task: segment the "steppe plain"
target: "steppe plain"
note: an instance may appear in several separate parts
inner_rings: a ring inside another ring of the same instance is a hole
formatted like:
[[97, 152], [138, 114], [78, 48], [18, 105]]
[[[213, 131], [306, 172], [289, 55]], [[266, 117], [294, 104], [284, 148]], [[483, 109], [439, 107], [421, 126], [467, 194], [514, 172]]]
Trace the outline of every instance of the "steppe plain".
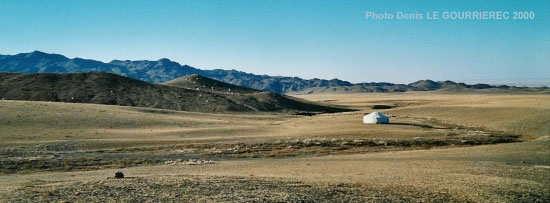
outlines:
[[[222, 202], [485, 202], [550, 202], [550, 95], [538, 93], [434, 92], [292, 95], [300, 98], [330, 105], [355, 109], [359, 111], [309, 116], [260, 113], [202, 113], [107, 105], [26, 101], [0, 101], [0, 201], [5, 202]], [[362, 115], [377, 110], [389, 116], [391, 124], [383, 125], [362, 124]], [[123, 179], [114, 179], [113, 174], [120, 170], [127, 176]], [[374, 105], [392, 107], [388, 109], [371, 109]]]

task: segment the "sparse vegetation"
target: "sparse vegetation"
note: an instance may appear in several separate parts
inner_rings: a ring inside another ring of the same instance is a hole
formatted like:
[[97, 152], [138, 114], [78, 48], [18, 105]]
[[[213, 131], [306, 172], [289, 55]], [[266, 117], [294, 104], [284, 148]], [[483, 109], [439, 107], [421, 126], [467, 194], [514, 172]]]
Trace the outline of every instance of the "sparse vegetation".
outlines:
[[192, 82], [185, 82], [187, 78], [167, 82], [166, 85], [154, 84], [109, 73], [74, 73], [60, 74], [42, 73], [30, 74], [0, 73], [0, 98], [7, 100], [45, 101], [53, 102], [86, 103], [144, 107], [173, 110], [200, 112], [234, 113], [239, 112], [266, 112], [289, 113], [298, 112], [329, 113], [351, 111], [347, 109], [320, 105], [286, 96], [267, 92], [262, 92], [233, 85], [210, 79], [202, 78], [200, 85], [194, 84], [199, 80]]
[[[147, 201], [181, 200], [186, 201], [419, 201], [435, 202], [448, 201], [542, 202], [549, 201], [550, 144], [548, 124], [550, 117], [550, 95], [471, 94], [423, 93], [335, 95], [298, 95], [303, 99], [353, 108], [361, 111], [309, 116], [281, 114], [226, 114], [202, 113], [104, 105], [46, 102], [0, 101], [0, 159], [3, 173], [0, 177], [0, 199], [7, 201]], [[361, 115], [371, 111], [372, 105], [387, 105], [393, 108], [380, 110], [390, 117], [390, 125], [370, 125], [361, 123]], [[124, 171], [125, 179], [113, 179], [115, 171]], [[207, 160], [216, 164], [185, 164], [199, 162], [193, 160]]]

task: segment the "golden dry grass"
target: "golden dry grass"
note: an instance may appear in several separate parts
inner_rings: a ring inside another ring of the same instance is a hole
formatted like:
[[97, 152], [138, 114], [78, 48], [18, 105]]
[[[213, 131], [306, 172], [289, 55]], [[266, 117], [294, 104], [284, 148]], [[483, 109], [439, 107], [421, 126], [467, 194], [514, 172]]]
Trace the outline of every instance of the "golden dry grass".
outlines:
[[280, 121], [289, 116], [279, 115], [248, 115], [226, 114], [213, 114], [127, 107], [90, 104], [81, 104], [46, 102], [8, 101], [0, 101], [0, 128], [2, 132], [0, 136], [3, 140], [2, 146], [11, 146], [37, 144], [47, 142], [74, 141], [86, 141], [90, 142], [99, 141], [130, 142], [144, 140], [148, 142], [170, 142], [188, 139], [224, 138], [231, 139], [260, 131], [256, 126], [260, 125], [267, 126], [271, 123]]
[[[186, 112], [90, 104], [81, 104], [46, 102], [6, 101], [0, 101], [0, 128], [3, 132], [0, 136], [3, 140], [0, 146], [14, 146], [35, 145], [53, 142], [73, 141], [80, 142], [82, 146], [99, 147], [132, 146], [132, 143], [141, 147], [145, 143], [152, 145], [161, 145], [181, 143], [229, 142], [245, 142], [275, 139], [320, 138], [341, 138], [358, 139], [371, 138], [394, 139], [409, 139], [417, 137], [434, 138], [445, 136], [449, 130], [429, 129], [411, 125], [366, 125], [362, 123], [362, 115], [367, 111], [362, 111], [321, 115], [309, 117], [303, 116], [244, 114], [217, 114]], [[422, 123], [417, 119], [399, 117], [392, 120], [396, 122]]]
[[444, 122], [478, 128], [497, 131], [502, 131], [522, 135], [529, 139], [550, 135], [550, 94], [484, 94], [474, 93], [468, 94], [464, 93], [458, 94], [454, 94], [431, 92], [411, 92], [407, 93], [381, 94], [353, 94], [349, 95], [337, 94], [293, 95], [301, 98], [321, 102], [355, 107], [361, 109], [365, 109], [374, 104], [383, 104], [404, 106], [399, 108], [381, 111], [400, 117], [407, 116], [425, 118], [433, 118]]
[[[405, 197], [405, 201], [436, 201], [438, 196], [447, 197], [455, 201], [492, 202], [549, 201], [550, 190], [550, 95], [534, 94], [452, 94], [417, 92], [413, 93], [379, 94], [349, 94], [297, 95], [303, 99], [358, 108], [358, 112], [320, 115], [311, 117], [278, 115], [210, 114], [99, 105], [9, 101], [0, 101], [0, 135], [3, 141], [0, 147], [15, 147], [52, 142], [69, 141], [79, 142], [86, 148], [104, 148], [172, 145], [176, 143], [207, 143], [268, 142], [281, 139], [324, 138], [364, 138], [391, 139], [438, 138], [448, 136], [449, 129], [425, 128], [413, 125], [366, 125], [361, 123], [361, 115], [373, 111], [369, 107], [374, 104], [386, 104], [400, 106], [394, 109], [378, 110], [392, 116], [391, 122], [427, 124], [437, 127], [454, 126], [521, 135], [525, 142], [482, 146], [340, 155], [228, 160], [210, 165], [171, 165], [141, 166], [122, 169], [127, 176], [154, 180], [158, 177], [174, 180], [174, 184], [193, 175], [223, 179], [228, 177], [259, 178], [302, 181], [312, 185], [352, 184], [370, 191], [380, 191], [395, 197]], [[40, 172], [28, 174], [0, 175], [0, 191], [5, 195], [18, 191], [35, 190], [49, 193], [62, 186], [76, 188], [91, 182], [99, 188], [116, 180], [107, 179], [117, 170], [111, 169], [70, 172]], [[236, 196], [240, 196], [244, 189], [234, 191]], [[127, 183], [132, 184], [134, 180], [130, 178]], [[384, 201], [373, 197], [372, 201]]]

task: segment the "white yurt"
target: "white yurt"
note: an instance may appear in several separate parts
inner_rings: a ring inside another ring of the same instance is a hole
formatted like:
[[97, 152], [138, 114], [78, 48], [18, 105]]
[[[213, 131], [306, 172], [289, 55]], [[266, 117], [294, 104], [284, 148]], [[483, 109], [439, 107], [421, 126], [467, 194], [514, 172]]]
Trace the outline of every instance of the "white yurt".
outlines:
[[389, 123], [389, 118], [385, 115], [381, 113], [377, 112], [374, 112], [363, 116], [363, 123], [372, 123], [381, 124], [385, 124]]

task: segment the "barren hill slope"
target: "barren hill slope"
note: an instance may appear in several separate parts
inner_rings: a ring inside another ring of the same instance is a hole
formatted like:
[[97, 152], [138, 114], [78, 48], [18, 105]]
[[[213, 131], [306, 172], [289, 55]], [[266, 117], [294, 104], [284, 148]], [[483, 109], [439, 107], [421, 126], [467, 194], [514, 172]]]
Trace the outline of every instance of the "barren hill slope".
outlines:
[[194, 74], [195, 75], [184, 76], [161, 84], [163, 85], [200, 91], [204, 91], [223, 95], [235, 102], [243, 105], [255, 111], [279, 111], [279, 109], [291, 109], [304, 112], [324, 112], [327, 110], [319, 109], [316, 105], [312, 105], [311, 102], [288, 96], [269, 92], [264, 92], [259, 90], [238, 86], [213, 79]]
[[184, 76], [179, 78], [162, 83], [164, 85], [197, 90], [201, 90], [214, 92], [227, 93], [236, 93], [240, 94], [247, 93], [257, 93], [262, 91], [235, 85], [223, 82], [213, 79], [205, 77], [195, 74], [192, 75]]
[[[261, 112], [265, 111], [274, 112], [314, 112], [318, 113], [347, 111], [344, 109], [323, 106], [276, 94], [260, 92], [253, 94], [245, 94], [235, 93], [231, 94], [187, 88], [183, 85], [178, 87], [154, 84], [109, 73], [88, 73], [54, 74], [45, 73], [35, 74], [0, 73], [0, 98], [12, 100], [48, 101], [61, 102], [107, 104], [114, 105], [148, 107], [164, 109], [205, 112]], [[219, 87], [231, 85], [218, 82]]]

